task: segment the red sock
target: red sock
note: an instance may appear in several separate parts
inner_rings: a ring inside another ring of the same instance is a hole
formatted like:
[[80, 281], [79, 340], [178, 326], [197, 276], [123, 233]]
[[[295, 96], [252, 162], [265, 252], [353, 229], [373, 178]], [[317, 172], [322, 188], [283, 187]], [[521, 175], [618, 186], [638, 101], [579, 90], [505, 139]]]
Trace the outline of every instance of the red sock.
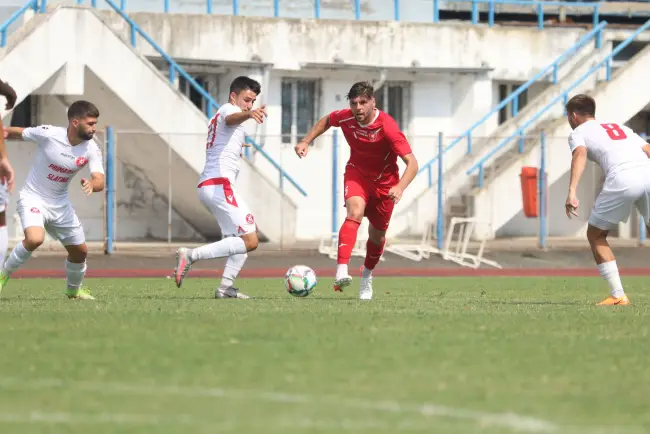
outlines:
[[364, 263], [364, 267], [369, 270], [374, 269], [378, 263], [380, 259], [384, 249], [385, 241], [382, 242], [381, 245], [377, 245], [369, 239], [367, 242], [366, 247], [367, 251]]
[[361, 222], [348, 218], [347, 217], [339, 230], [337, 264], [347, 264], [349, 263], [352, 251], [356, 243], [358, 230]]

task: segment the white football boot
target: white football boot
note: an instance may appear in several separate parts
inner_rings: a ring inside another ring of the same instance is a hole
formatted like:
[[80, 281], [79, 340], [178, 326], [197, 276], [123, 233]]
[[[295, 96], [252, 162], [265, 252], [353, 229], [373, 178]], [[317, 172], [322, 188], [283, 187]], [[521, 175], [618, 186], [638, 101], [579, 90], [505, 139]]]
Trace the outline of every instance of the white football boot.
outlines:
[[373, 296], [372, 280], [373, 278], [372, 276], [368, 278], [362, 278], [360, 279], [359, 297], [360, 300], [371, 300]]

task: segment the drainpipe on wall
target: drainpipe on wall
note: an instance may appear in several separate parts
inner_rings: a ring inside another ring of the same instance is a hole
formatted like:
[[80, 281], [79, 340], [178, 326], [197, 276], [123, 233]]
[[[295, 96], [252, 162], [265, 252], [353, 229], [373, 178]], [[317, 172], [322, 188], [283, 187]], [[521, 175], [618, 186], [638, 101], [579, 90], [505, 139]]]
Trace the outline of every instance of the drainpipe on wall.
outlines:
[[387, 76], [387, 73], [385, 69], [380, 69], [379, 74], [380, 72], [380, 75], [379, 80], [374, 83], [373, 84], [374, 90], [375, 92], [380, 89], [381, 89], [386, 80]]

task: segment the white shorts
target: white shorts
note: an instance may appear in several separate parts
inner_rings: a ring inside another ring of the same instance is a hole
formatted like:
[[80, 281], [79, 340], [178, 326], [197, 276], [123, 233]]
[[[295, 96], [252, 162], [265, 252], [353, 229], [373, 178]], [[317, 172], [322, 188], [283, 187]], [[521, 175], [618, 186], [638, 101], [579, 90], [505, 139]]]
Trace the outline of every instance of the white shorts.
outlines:
[[650, 224], [650, 170], [647, 165], [642, 166], [626, 169], [608, 176], [601, 191], [594, 204], [589, 220], [589, 224], [603, 230], [614, 230], [620, 222], [627, 222], [633, 205], [642, 216], [646, 225]]
[[257, 232], [257, 226], [253, 215], [242, 197], [236, 193], [235, 187], [231, 183], [228, 178], [212, 178], [201, 183], [198, 187], [198, 193], [200, 201], [213, 213], [224, 237], [233, 236], [239, 236], [245, 234]]
[[85, 243], [85, 235], [80, 222], [74, 210], [69, 202], [58, 204], [47, 203], [38, 197], [26, 196], [22, 196], [17, 203], [17, 211], [19, 215], [23, 229], [32, 226], [37, 226], [42, 227], [55, 239], [59, 240], [64, 246], [73, 245], [80, 245]]

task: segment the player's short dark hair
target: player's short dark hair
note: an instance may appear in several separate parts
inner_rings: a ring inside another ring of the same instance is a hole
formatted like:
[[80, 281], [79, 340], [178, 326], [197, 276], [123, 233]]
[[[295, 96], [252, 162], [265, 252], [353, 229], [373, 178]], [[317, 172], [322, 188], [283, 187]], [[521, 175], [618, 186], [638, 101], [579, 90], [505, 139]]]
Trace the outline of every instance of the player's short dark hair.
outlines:
[[230, 86], [230, 92], [234, 92], [238, 95], [243, 91], [250, 90], [258, 96], [261, 92], [261, 86], [259, 82], [255, 80], [245, 76], [239, 76], [233, 80]]
[[82, 100], [78, 100], [73, 103], [69, 108], [67, 113], [68, 117], [68, 120], [84, 118], [89, 117], [98, 118], [100, 115], [99, 111], [96, 106], [92, 103], [87, 101]]
[[567, 102], [566, 107], [566, 111], [569, 113], [573, 113], [581, 115], [591, 116], [595, 116], [596, 108], [596, 104], [595, 100], [591, 97], [585, 94], [578, 94], [573, 97]]
[[374, 86], [369, 82], [365, 81], [363, 82], [358, 82], [352, 85], [346, 97], [349, 100], [362, 96], [366, 96], [368, 98], [374, 98]]

